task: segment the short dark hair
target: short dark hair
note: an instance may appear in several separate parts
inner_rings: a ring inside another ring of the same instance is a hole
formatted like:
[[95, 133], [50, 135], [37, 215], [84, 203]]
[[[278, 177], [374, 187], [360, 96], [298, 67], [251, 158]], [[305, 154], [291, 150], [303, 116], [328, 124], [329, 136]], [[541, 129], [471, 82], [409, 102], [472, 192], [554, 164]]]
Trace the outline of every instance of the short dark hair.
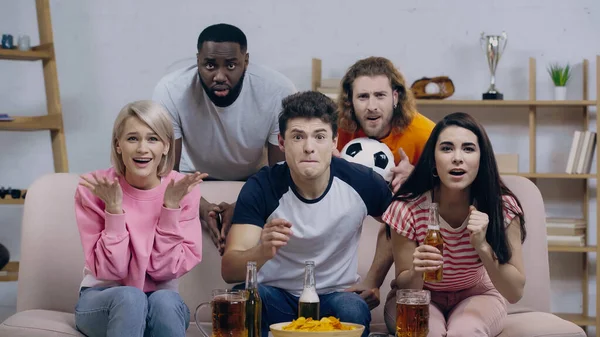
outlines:
[[204, 42], [208, 41], [217, 42], [231, 42], [239, 44], [241, 51], [245, 51], [247, 48], [247, 42], [246, 35], [238, 28], [229, 24], [222, 23], [218, 24], [212, 25], [203, 30], [200, 34], [198, 38], [197, 45], [197, 50], [200, 50]]
[[317, 118], [326, 123], [330, 124], [332, 129], [333, 137], [337, 136], [337, 127], [338, 114], [336, 105], [332, 99], [322, 93], [313, 91], [305, 91], [290, 95], [283, 99], [282, 104], [282, 111], [279, 116], [279, 127], [281, 136], [284, 138], [288, 120], [295, 118]]

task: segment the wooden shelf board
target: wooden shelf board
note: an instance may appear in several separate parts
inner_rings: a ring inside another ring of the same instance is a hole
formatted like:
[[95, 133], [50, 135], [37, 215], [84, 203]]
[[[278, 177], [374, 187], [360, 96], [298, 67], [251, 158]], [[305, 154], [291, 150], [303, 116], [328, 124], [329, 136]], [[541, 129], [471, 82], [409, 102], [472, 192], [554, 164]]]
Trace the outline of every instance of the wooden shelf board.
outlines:
[[340, 88], [336, 87], [320, 87], [316, 90], [318, 91], [325, 94], [338, 94], [340, 90]]
[[20, 205], [24, 204], [24, 199], [22, 198], [18, 199], [14, 199], [6, 195], [4, 199], [0, 199], [0, 205]]
[[52, 115], [34, 116], [29, 117], [11, 116], [15, 119], [12, 121], [0, 121], [0, 131], [25, 131], [48, 130], [58, 130], [62, 129], [62, 120], [61, 115], [57, 114], [50, 114]]
[[[572, 107], [577, 107], [592, 106], [596, 105], [596, 100], [567, 100], [563, 101], [547, 100], [473, 100], [433, 99], [417, 99], [416, 102], [417, 106], [489, 106], [518, 107], [541, 106]], [[327, 95], [332, 98], [336, 98], [339, 92], [339, 88], [327, 87], [319, 87], [318, 91]]]
[[596, 324], [596, 318], [594, 317], [584, 316], [583, 314], [561, 313], [553, 313], [556, 315], [579, 326], [595, 326]]
[[417, 105], [420, 106], [513, 106], [517, 107], [538, 106], [591, 106], [596, 105], [596, 101], [590, 100], [568, 100], [563, 101], [545, 100], [470, 100], [457, 100], [448, 99], [444, 100], [417, 100]]
[[52, 55], [50, 48], [37, 46], [28, 51], [23, 51], [16, 49], [4, 49], [0, 48], [0, 59], [9, 60], [14, 60], [33, 61], [51, 59]]
[[11, 261], [1, 270], [0, 271], [0, 281], [5, 281], [3, 282], [12, 281], [17, 281], [18, 279], [19, 263], [18, 261]]
[[596, 252], [598, 247], [594, 246], [577, 246], [555, 245], [549, 245], [548, 247], [548, 251], [551, 252], [572, 252], [576, 253], [589, 252]]
[[514, 173], [501, 173], [501, 175], [513, 175], [520, 176], [528, 178], [557, 179], [585, 179], [596, 178], [596, 174], [578, 174], [556, 173], [530, 173], [524, 172]]

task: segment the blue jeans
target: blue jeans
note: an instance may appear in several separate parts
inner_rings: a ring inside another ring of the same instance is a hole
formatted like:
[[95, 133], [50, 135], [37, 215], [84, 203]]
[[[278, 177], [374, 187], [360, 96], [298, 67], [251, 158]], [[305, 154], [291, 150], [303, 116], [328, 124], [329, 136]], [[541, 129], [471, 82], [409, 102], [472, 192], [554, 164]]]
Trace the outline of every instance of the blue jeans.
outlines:
[[103, 288], [95, 287], [82, 290], [75, 311], [75, 321], [77, 329], [88, 337], [104, 336], [109, 337], [133, 337], [174, 336], [185, 337], [190, 318], [190, 311], [177, 292], [170, 290], [161, 290], [145, 293], [138, 288], [126, 286], [116, 286], [118, 287]]
[[[359, 295], [351, 292], [336, 292], [319, 296], [320, 302], [320, 317], [334, 316], [345, 322], [355, 323], [364, 325], [366, 327], [361, 337], [368, 337], [370, 329], [371, 314], [367, 304]], [[268, 337], [269, 327], [272, 324], [291, 321], [298, 318], [298, 302], [299, 298], [282, 289], [259, 284], [258, 290], [262, 301], [262, 322], [261, 333], [262, 337]], [[234, 287], [236, 289], [243, 289], [243, 285]]]

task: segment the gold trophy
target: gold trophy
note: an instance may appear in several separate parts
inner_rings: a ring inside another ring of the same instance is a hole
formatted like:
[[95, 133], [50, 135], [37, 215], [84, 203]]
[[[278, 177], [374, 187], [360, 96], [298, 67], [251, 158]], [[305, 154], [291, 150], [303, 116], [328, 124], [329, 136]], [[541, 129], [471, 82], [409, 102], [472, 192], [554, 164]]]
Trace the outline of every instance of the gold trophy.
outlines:
[[498, 91], [495, 86], [495, 74], [499, 60], [506, 47], [507, 39], [507, 35], [505, 31], [500, 35], [485, 35], [482, 31], [480, 40], [482, 48], [483, 48], [486, 56], [491, 74], [491, 81], [490, 86], [487, 92], [483, 94], [483, 100], [503, 100], [503, 94]]

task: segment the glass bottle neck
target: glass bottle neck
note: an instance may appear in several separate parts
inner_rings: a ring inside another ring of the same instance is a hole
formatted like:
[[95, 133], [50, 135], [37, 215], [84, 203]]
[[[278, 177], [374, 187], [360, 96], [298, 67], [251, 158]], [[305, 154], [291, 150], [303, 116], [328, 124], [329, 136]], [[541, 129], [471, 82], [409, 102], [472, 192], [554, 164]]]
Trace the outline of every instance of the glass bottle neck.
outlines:
[[314, 264], [308, 264], [305, 266], [305, 270], [304, 287], [307, 288], [315, 288], [315, 281], [314, 268]]
[[246, 289], [254, 289], [258, 288], [257, 276], [257, 272], [256, 263], [254, 262], [249, 262], [247, 265], [246, 283], [245, 285]]
[[440, 230], [440, 226], [438, 225], [432, 224], [428, 224], [428, 225], [427, 229], [430, 230]]
[[440, 229], [439, 222], [439, 213], [438, 204], [433, 202], [430, 206], [429, 210], [428, 229], [429, 230], [438, 230]]

